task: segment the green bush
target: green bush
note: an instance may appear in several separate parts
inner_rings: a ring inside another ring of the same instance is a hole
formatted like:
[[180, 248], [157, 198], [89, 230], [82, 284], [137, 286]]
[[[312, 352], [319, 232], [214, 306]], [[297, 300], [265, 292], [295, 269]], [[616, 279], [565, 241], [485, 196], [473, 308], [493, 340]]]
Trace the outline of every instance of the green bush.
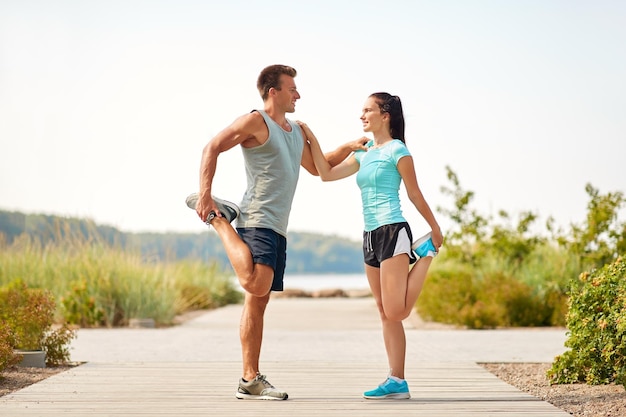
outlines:
[[17, 355], [15, 355], [13, 347], [10, 341], [13, 339], [11, 328], [5, 323], [0, 323], [0, 375], [2, 371], [18, 362], [19, 358]]
[[0, 318], [10, 326], [13, 334], [12, 343], [16, 349], [29, 350], [38, 350], [42, 348], [46, 332], [53, 324], [55, 305], [54, 300], [50, 294], [40, 289], [28, 288], [22, 281], [18, 280], [5, 287], [0, 289]]
[[[537, 294], [533, 288], [518, 279], [499, 270], [493, 271], [475, 270], [454, 262], [448, 262], [442, 266], [436, 265], [430, 273], [428, 280], [417, 304], [417, 310], [422, 317], [428, 320], [461, 325], [477, 329], [511, 326], [539, 326], [550, 325], [554, 310], [552, 302], [546, 302], [544, 294]], [[551, 298], [556, 295], [550, 293]]]
[[451, 324], [461, 324], [462, 322], [460, 311], [471, 302], [472, 274], [470, 270], [455, 263], [434, 263], [429, 273], [427, 281], [417, 302], [417, 310], [422, 318], [433, 321]]
[[69, 361], [69, 351], [67, 347], [70, 341], [75, 335], [74, 331], [64, 326], [59, 329], [52, 329], [56, 307], [54, 299], [50, 292], [35, 288], [30, 288], [19, 279], [0, 289], [0, 319], [9, 329], [6, 333], [6, 340], [12, 349], [27, 350], [43, 350], [47, 353], [46, 364], [55, 365]]
[[78, 325], [83, 328], [90, 327], [96, 327], [104, 325], [104, 311], [97, 305], [95, 296], [90, 295], [86, 279], [82, 279], [71, 283], [71, 290], [66, 295], [61, 298], [61, 302], [64, 319], [70, 324]]
[[53, 331], [47, 333], [43, 341], [43, 349], [46, 353], [46, 364], [50, 366], [58, 365], [69, 362], [70, 358], [69, 346], [72, 339], [76, 337], [76, 331], [65, 324]]
[[538, 216], [531, 212], [522, 212], [516, 221], [504, 210], [497, 211], [497, 219], [482, 214], [470, 207], [475, 193], [463, 189], [457, 176], [450, 168], [446, 167], [451, 186], [442, 188], [442, 193], [453, 198], [451, 209], [438, 207], [438, 211], [450, 219], [451, 225], [447, 231], [443, 248], [429, 272], [429, 279], [417, 304], [417, 309], [425, 318], [476, 328], [487, 328], [501, 326], [564, 326], [566, 318], [569, 281], [585, 269], [598, 268], [615, 259], [626, 247], [626, 224], [620, 221], [619, 213], [626, 203], [622, 192], [602, 194], [589, 184], [585, 187], [590, 199], [585, 222], [580, 225], [573, 224], [567, 233], [557, 229], [549, 217], [546, 226], [548, 234], [536, 232]]
[[590, 273], [585, 272], [572, 282], [569, 306], [567, 317], [568, 338], [564, 345], [570, 349], [557, 357], [548, 373], [551, 383], [562, 383], [585, 382], [589, 384], [604, 384], [616, 382], [626, 387], [626, 258], [620, 257], [616, 261]]

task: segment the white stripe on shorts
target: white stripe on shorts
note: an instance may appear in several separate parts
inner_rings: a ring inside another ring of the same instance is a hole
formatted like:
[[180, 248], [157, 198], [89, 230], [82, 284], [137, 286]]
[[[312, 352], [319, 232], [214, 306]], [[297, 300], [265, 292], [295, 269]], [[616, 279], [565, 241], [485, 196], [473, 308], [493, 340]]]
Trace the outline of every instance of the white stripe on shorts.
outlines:
[[400, 254], [407, 254], [411, 257], [411, 242], [408, 236], [407, 230], [404, 226], [398, 233], [398, 235], [394, 251], [393, 256], [396, 256]]

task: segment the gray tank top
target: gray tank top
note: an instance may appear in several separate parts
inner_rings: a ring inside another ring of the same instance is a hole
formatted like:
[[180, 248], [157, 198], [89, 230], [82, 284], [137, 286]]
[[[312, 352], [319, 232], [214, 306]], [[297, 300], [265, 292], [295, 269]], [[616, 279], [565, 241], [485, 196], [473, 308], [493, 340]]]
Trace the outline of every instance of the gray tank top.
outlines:
[[241, 214], [237, 220], [237, 227], [250, 227], [269, 228], [286, 237], [289, 217], [299, 175], [304, 143], [300, 127], [294, 122], [288, 120], [291, 127], [291, 132], [287, 132], [269, 117], [265, 111], [258, 110], [264, 119], [269, 131], [268, 140], [262, 145], [251, 148], [241, 147], [244, 157], [247, 180], [247, 187], [240, 206]]

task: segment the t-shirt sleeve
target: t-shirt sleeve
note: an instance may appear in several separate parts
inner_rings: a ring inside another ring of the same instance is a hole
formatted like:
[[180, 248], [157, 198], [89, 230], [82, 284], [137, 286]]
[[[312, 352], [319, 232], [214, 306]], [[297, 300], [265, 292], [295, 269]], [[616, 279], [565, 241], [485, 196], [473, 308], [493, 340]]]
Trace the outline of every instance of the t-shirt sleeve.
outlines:
[[356, 161], [360, 164], [361, 164], [361, 160], [364, 155], [365, 155], [366, 151], [360, 150], [356, 150], [354, 154]]
[[[356, 150], [354, 155], [358, 163], [361, 164], [361, 161], [367, 151], [365, 150]], [[368, 148], [372, 146], [373, 146], [373, 140], [371, 140], [367, 142], [365, 146]]]
[[404, 143], [403, 143], [399, 140], [394, 140], [393, 146], [394, 146], [392, 155], [395, 163], [397, 165], [399, 161], [402, 157], [409, 156], [411, 156], [410, 152]]

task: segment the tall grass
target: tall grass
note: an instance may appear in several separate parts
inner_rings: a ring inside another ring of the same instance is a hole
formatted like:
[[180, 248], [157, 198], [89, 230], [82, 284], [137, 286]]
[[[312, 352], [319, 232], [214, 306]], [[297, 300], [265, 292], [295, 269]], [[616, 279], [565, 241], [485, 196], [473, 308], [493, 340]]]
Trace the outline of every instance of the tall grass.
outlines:
[[85, 238], [59, 232], [58, 238], [45, 244], [27, 235], [22, 235], [10, 245], [0, 240], [0, 287], [20, 278], [30, 287], [45, 288], [53, 293], [57, 302], [57, 315], [59, 319], [85, 326], [113, 326], [126, 325], [131, 318], [153, 318], [157, 324], [170, 324], [176, 315], [193, 309], [218, 307], [225, 304], [239, 302], [241, 296], [225, 273], [218, 270], [217, 265], [194, 261], [161, 262], [143, 259], [139, 251], [128, 250], [102, 242], [96, 237]]

